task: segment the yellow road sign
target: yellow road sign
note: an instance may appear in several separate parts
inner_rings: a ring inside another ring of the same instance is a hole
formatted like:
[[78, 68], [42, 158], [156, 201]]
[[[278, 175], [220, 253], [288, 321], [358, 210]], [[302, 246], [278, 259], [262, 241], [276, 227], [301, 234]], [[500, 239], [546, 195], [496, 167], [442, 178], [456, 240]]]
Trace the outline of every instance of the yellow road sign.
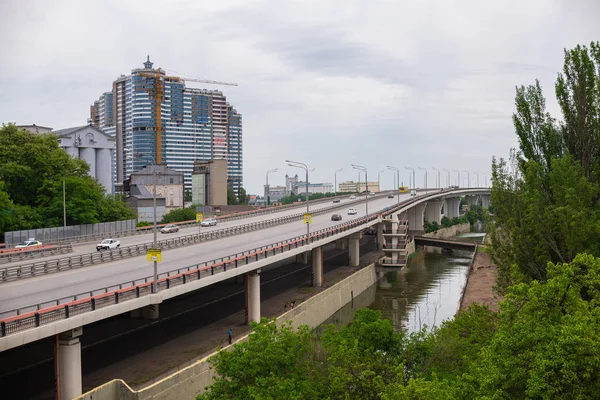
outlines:
[[311, 224], [312, 222], [312, 215], [309, 213], [305, 213], [303, 217], [304, 217], [304, 223], [307, 224]]
[[203, 213], [196, 213], [196, 222], [202, 222], [204, 220]]
[[148, 249], [147, 252], [147, 257], [148, 261], [152, 261], [161, 262], [162, 260], [161, 253], [161, 249]]

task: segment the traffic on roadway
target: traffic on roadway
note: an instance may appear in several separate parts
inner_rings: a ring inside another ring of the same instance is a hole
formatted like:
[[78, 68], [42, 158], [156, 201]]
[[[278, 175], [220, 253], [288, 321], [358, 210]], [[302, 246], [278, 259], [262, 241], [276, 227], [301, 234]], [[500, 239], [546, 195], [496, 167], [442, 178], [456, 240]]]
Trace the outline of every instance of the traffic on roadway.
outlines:
[[[177, 230], [170, 230], [169, 233], [160, 234], [160, 227], [157, 233], [157, 240], [180, 237], [200, 232], [204, 233], [225, 228], [233, 227], [277, 218], [291, 215], [301, 213], [306, 209], [303, 207], [293, 207], [277, 212], [269, 213], [240, 219], [214, 223], [208, 223], [199, 228], [198, 225], [193, 226], [181, 227]], [[134, 236], [128, 236], [119, 238], [117, 235], [103, 239], [118, 239], [120, 243], [121, 248], [153, 242], [153, 233], [150, 229], [147, 233]], [[73, 250], [68, 256], [92, 253], [97, 251], [97, 246], [103, 240], [97, 240], [74, 245]], [[335, 203], [331, 200], [315, 203], [311, 203], [310, 210], [314, 211], [334, 206], [342, 206], [349, 203], [356, 202], [358, 198], [351, 199], [350, 196], [341, 199], [339, 203]], [[30, 259], [11, 263], [10, 266], [17, 266], [31, 263]], [[375, 199], [371, 196], [370, 200]], [[362, 195], [361, 199], [365, 199]]]
[[[19, 308], [36, 305], [43, 307], [52, 305], [48, 303], [57, 299], [66, 298], [78, 294], [82, 297], [88, 297], [90, 292], [97, 290], [94, 294], [102, 293], [106, 290], [114, 289], [117, 285], [142, 279], [152, 275], [152, 264], [143, 256], [117, 261], [23, 280], [4, 283], [0, 292], [0, 314]], [[196, 264], [210, 261], [244, 251], [306, 234], [306, 227], [301, 220], [261, 230], [202, 243], [165, 252], [158, 266], [159, 274]], [[346, 215], [347, 210], [341, 209], [342, 221], [331, 221], [331, 215], [341, 211], [334, 211], [313, 217], [310, 230], [315, 231], [333, 226], [365, 216], [364, 196], [360, 198], [364, 200], [351, 206], [357, 210], [357, 215]], [[395, 204], [397, 199], [390, 199], [384, 196], [369, 197], [369, 211], [373, 213]], [[400, 201], [410, 199], [410, 194], [400, 194]], [[297, 209], [287, 212], [298, 213]], [[332, 203], [326, 203], [327, 208]], [[268, 216], [273, 219], [273, 213]], [[264, 215], [256, 218], [266, 218]], [[350, 198], [344, 202], [351, 202]], [[212, 229], [219, 228], [219, 224]], [[137, 237], [127, 239], [139, 239]]]

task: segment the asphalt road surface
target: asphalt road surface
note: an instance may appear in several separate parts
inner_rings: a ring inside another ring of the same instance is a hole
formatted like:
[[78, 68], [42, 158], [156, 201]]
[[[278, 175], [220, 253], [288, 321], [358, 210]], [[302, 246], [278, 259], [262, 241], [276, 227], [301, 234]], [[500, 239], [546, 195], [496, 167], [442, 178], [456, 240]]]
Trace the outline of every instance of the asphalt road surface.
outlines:
[[[153, 272], [152, 263], [147, 261], [145, 255], [108, 263], [17, 281], [0, 284], [0, 313], [37, 304], [48, 306], [51, 301], [79, 294], [84, 295], [92, 291], [151, 276]], [[305, 234], [306, 226], [301, 220], [265, 229], [171, 250], [163, 252], [162, 262], [158, 264], [159, 273], [166, 272], [209, 261]], [[351, 206], [357, 210], [357, 215], [347, 215], [346, 209], [313, 217], [313, 222], [310, 227], [312, 232], [365, 216], [365, 203]], [[369, 199], [369, 211], [374, 212], [397, 203], [396, 198], [392, 199], [383, 196]], [[331, 221], [331, 213], [342, 213], [343, 221]], [[401, 201], [409, 197], [408, 193], [400, 196]], [[139, 237], [132, 237], [133, 241]]]

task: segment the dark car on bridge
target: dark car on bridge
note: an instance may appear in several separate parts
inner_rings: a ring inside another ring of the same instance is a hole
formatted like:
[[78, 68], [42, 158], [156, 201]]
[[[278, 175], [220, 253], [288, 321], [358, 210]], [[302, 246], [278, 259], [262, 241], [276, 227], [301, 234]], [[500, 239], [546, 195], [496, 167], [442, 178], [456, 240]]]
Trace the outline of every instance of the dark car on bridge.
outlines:
[[341, 221], [342, 219], [342, 215], [340, 214], [334, 214], [331, 216], [331, 220], [334, 221]]

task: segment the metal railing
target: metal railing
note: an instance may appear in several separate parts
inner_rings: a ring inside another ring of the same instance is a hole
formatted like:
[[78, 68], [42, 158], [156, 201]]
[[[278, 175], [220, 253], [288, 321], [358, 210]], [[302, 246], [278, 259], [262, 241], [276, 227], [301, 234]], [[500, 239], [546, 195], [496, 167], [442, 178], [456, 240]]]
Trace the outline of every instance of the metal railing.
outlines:
[[69, 245], [54, 245], [47, 247], [44, 246], [43, 248], [39, 249], [32, 248], [21, 252], [17, 251], [8, 251], [5, 253], [0, 253], [0, 264], [4, 264], [8, 263], [21, 261], [29, 259], [45, 257], [50, 255], [62, 254], [69, 253], [73, 251], [72, 245], [68, 244]]
[[[119, 248], [115, 250], [95, 252], [15, 266], [8, 266], [0, 269], [0, 282], [5, 282], [74, 269], [122, 259], [144, 255], [149, 248], [153, 248], [153, 241], [141, 244]], [[236, 226], [198, 234], [192, 234], [158, 241], [157, 245], [161, 250], [165, 250], [197, 244], [203, 242], [241, 234], [302, 219], [305, 213], [298, 213], [287, 216]], [[338, 204], [312, 211], [312, 215], [320, 215], [349, 205], [354, 203]]]
[[[0, 322], [0, 333], [1, 337], [69, 318], [73, 316], [92, 311], [151, 294], [152, 276], [140, 279], [35, 305], [21, 308], [0, 314], [4, 317]], [[158, 291], [168, 289], [185, 284], [235, 268], [247, 265], [315, 242], [343, 232], [393, 213], [403, 207], [433, 195], [424, 194], [405, 201], [397, 205], [361, 218], [314, 232], [308, 237], [304, 235], [271, 244], [225, 257], [160, 274], [157, 284]]]

